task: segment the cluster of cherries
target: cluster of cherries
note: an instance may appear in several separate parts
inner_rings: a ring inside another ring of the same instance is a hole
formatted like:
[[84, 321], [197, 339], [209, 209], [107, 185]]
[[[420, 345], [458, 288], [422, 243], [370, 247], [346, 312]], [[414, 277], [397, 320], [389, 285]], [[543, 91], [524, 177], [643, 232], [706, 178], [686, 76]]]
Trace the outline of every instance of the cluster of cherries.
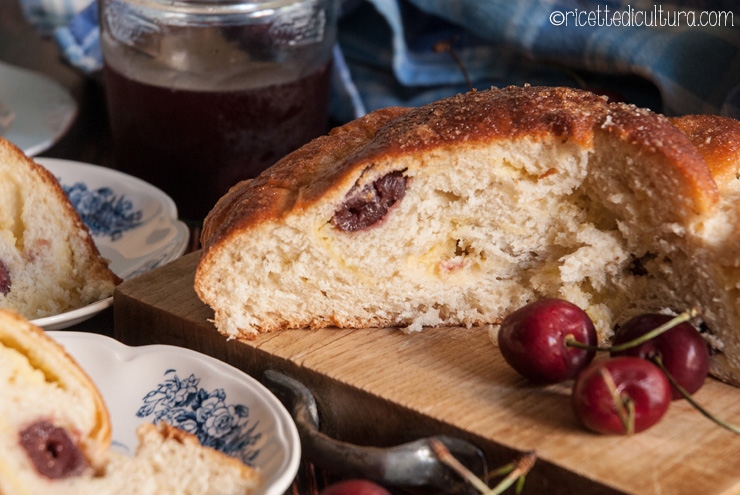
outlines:
[[[696, 407], [702, 409], [691, 397], [706, 382], [709, 366], [709, 348], [701, 334], [690, 322], [698, 313], [692, 310], [675, 316], [653, 313], [636, 316], [616, 329], [612, 345], [607, 348], [600, 347], [592, 320], [580, 307], [561, 299], [545, 299], [528, 304], [508, 315], [502, 323], [498, 335], [498, 345], [503, 356], [510, 366], [524, 377], [537, 384], [550, 384], [573, 380], [572, 403], [576, 416], [587, 429], [606, 434], [629, 434], [641, 432], [657, 423], [666, 413], [672, 400], [686, 398]], [[386, 488], [367, 480], [352, 479], [334, 483], [324, 488], [319, 495], [391, 495]], [[722, 426], [740, 434], [740, 429], [705, 414]], [[597, 352], [609, 353], [608, 357], [595, 359]]]
[[[573, 380], [572, 402], [575, 415], [586, 428], [603, 434], [628, 434], [641, 432], [657, 423], [665, 415], [672, 400], [688, 398], [702, 386], [708, 374], [709, 364], [709, 351], [707, 343], [690, 321], [697, 314], [694, 310], [675, 316], [653, 313], [636, 316], [615, 330], [613, 345], [607, 348], [598, 348], [596, 332], [592, 321], [586, 313], [576, 305], [561, 299], [545, 299], [523, 306], [506, 317], [502, 323], [498, 335], [498, 345], [505, 360], [520, 374], [534, 383], [549, 384]], [[609, 352], [605, 359], [594, 359], [598, 351]]]

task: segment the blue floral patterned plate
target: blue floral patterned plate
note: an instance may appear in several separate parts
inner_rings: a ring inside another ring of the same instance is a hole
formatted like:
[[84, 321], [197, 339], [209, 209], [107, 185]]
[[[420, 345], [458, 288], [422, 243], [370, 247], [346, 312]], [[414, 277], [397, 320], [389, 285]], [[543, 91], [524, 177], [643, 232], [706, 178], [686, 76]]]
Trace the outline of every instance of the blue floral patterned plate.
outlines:
[[[83, 220], [88, 225], [94, 240], [102, 255], [110, 260], [110, 268], [123, 279], [129, 279], [180, 257], [185, 251], [189, 238], [189, 232], [186, 225], [178, 220], [176, 207], [172, 199], [159, 189], [144, 181], [113, 169], [66, 160], [47, 158], [34, 159], [55, 175]], [[58, 315], [33, 320], [34, 324], [49, 330], [63, 329], [93, 316], [112, 304], [112, 297], [87, 306]]]
[[108, 407], [112, 421], [113, 449], [132, 455], [136, 447], [135, 429], [139, 423], [166, 421], [198, 436], [202, 443], [220, 450], [260, 470], [265, 481], [258, 493], [264, 495], [282, 495], [290, 486], [297, 472], [301, 453], [297, 429], [291, 417], [280, 401], [265, 387], [252, 377], [217, 359], [185, 348], [163, 345], [130, 347], [104, 335], [67, 331], [50, 331], [49, 335], [60, 343], [91, 377], [99, 388]]

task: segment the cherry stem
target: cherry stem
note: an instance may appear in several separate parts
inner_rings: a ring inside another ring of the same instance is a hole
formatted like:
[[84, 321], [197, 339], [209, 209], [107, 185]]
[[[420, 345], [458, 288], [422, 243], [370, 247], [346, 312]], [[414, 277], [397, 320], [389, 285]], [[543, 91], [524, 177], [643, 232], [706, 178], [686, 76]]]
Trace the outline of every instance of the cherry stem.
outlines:
[[452, 46], [452, 41], [456, 41], [456, 37], [449, 41], [440, 41], [434, 44], [433, 51], [438, 53], [445, 52], [450, 54], [453, 60], [460, 70], [466, 82], [468, 89], [472, 91], [473, 89], [473, 85], [466, 69], [464, 65], [461, 60]]
[[566, 346], [589, 350], [609, 352], [616, 352], [621, 351], [638, 346], [681, 324], [694, 318], [700, 314], [699, 309], [693, 308], [677, 315], [667, 322], [644, 334], [632, 340], [623, 343], [608, 347], [593, 346], [581, 342], [571, 335], [567, 335], [564, 340]]
[[536, 455], [534, 451], [527, 452], [514, 461], [488, 474], [487, 478], [493, 475], [507, 474], [506, 478], [500, 481], [495, 487], [491, 488], [455, 458], [441, 441], [431, 438], [429, 442], [430, 447], [439, 460], [451, 468], [472, 485], [483, 495], [499, 495], [507, 489], [518, 480], [517, 492], [520, 491], [526, 475], [532, 468], [536, 460]]
[[628, 397], [623, 396], [619, 391], [617, 386], [611, 374], [608, 369], [602, 368], [599, 372], [613, 400], [618, 416], [627, 435], [631, 435], [634, 433], [635, 415], [635, 409], [634, 402]]
[[536, 453], [533, 451], [527, 451], [510, 464], [488, 474], [488, 478], [501, 474], [505, 474], [508, 470], [508, 475], [495, 486], [494, 489], [488, 492], [489, 495], [498, 495], [502, 493], [512, 485], [516, 480], [517, 484], [516, 491], [519, 494], [522, 490], [526, 475], [533, 467], [536, 461]]
[[715, 416], [699, 404], [688, 391], [681, 386], [664, 365], [659, 354], [650, 358], [652, 362], [658, 366], [663, 372], [665, 374], [669, 381], [690, 404], [703, 415], [718, 425], [736, 434], [740, 434], [740, 427], [727, 422]]

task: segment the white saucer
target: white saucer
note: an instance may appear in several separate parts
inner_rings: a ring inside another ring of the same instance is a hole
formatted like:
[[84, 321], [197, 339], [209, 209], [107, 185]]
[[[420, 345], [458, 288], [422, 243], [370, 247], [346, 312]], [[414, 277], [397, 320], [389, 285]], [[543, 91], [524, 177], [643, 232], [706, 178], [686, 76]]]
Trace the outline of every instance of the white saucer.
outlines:
[[265, 482], [256, 493], [263, 495], [281, 495], [288, 490], [297, 472], [301, 454], [300, 442], [296, 426], [281, 402], [263, 385], [242, 371], [212, 357], [184, 348], [162, 345], [131, 347], [105, 336], [89, 333], [67, 331], [48, 334], [63, 346], [67, 351], [91, 377], [103, 395], [111, 417], [114, 450], [133, 455], [137, 444], [135, 429], [141, 423], [165, 420], [198, 436], [202, 443], [235, 457], [260, 470]]
[[33, 156], [42, 152], [54, 144], [69, 128], [77, 114], [77, 104], [67, 89], [55, 81], [39, 73], [0, 62], [0, 102], [12, 112], [12, 121], [2, 136], [23, 150], [26, 155]]
[[[189, 241], [189, 232], [187, 226], [177, 219], [177, 209], [172, 199], [159, 189], [139, 179], [112, 169], [72, 161], [48, 158], [37, 158], [36, 161], [56, 176], [82, 218], [89, 227], [95, 243], [103, 256], [109, 259], [112, 271], [126, 280], [172, 261], [183, 254]], [[69, 327], [93, 316], [111, 305], [112, 297], [87, 306], [57, 315], [36, 319], [33, 323], [47, 330], [57, 330]]]

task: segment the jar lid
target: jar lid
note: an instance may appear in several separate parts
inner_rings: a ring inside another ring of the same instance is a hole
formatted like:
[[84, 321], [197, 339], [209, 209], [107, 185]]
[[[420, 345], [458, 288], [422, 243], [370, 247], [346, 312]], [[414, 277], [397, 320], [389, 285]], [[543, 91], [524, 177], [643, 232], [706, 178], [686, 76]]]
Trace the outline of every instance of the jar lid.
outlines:
[[135, 6], [165, 11], [177, 14], [197, 14], [201, 15], [208, 14], [214, 15], [247, 14], [254, 15], [259, 12], [267, 16], [275, 15], [281, 11], [296, 8], [302, 9], [331, 4], [332, 0], [202, 0], [112, 0], [125, 3]]

